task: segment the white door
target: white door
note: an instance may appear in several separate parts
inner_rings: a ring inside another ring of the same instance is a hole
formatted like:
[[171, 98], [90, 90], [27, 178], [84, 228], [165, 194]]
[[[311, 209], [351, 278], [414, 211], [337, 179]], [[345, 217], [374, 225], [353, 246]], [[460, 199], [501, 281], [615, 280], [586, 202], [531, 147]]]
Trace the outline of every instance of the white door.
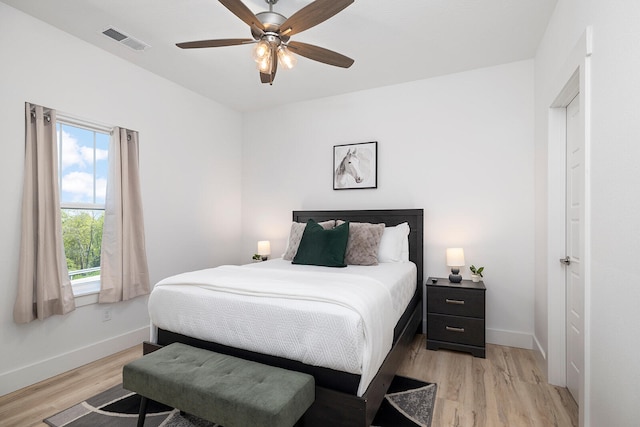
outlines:
[[580, 97], [578, 94], [566, 108], [567, 173], [566, 178], [566, 256], [566, 304], [566, 363], [567, 387], [576, 401], [580, 402], [581, 380], [583, 373], [584, 357], [584, 264], [582, 255], [584, 247], [584, 230], [585, 200], [584, 183], [585, 171], [584, 136], [581, 131], [580, 120]]

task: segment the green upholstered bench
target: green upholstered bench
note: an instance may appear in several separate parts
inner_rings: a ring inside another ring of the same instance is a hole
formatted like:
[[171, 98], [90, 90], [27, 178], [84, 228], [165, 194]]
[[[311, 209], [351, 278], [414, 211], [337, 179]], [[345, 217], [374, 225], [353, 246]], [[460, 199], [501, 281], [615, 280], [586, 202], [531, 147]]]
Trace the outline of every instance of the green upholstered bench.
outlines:
[[143, 426], [146, 413], [147, 398], [156, 401], [226, 427], [258, 426], [283, 427], [292, 427], [312, 404], [315, 398], [315, 382], [311, 375], [270, 366], [177, 343], [173, 343], [124, 366], [123, 371], [123, 385], [125, 389], [135, 392], [142, 396], [138, 426]]

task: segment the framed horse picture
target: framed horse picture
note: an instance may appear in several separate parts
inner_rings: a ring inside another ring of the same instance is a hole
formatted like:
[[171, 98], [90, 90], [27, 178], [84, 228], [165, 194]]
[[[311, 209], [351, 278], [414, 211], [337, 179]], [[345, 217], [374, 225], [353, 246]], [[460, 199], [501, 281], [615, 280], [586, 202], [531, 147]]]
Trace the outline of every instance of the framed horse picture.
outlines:
[[335, 145], [333, 148], [333, 186], [334, 190], [350, 189], [366, 189], [377, 188], [377, 142], [366, 142], [353, 144]]

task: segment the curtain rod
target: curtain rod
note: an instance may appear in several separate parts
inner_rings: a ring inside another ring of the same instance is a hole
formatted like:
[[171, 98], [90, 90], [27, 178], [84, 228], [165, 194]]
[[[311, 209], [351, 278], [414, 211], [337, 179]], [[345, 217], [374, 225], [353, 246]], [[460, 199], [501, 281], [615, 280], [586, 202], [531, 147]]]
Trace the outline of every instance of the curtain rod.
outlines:
[[[76, 118], [59, 111], [57, 111], [56, 114], [57, 121], [63, 124], [71, 125], [77, 127], [83, 128], [88, 130], [101, 132], [111, 134], [113, 133], [114, 126], [98, 123], [92, 121]], [[47, 122], [51, 122], [50, 108], [45, 108], [50, 112], [45, 112], [44, 117]], [[32, 104], [31, 111], [31, 115], [32, 119], [35, 119], [35, 105]], [[130, 129], [127, 129], [127, 140], [131, 139], [129, 133]]]
[[113, 130], [113, 126], [106, 125], [84, 120], [71, 117], [61, 112], [57, 112], [57, 121], [66, 124], [82, 128], [89, 130], [102, 132], [111, 134]]

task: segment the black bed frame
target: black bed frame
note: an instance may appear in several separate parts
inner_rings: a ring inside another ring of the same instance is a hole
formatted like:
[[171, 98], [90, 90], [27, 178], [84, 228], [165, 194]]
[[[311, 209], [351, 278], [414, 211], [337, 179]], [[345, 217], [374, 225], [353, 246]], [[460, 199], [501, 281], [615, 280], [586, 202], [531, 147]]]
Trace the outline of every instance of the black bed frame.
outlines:
[[343, 210], [321, 211], [293, 211], [293, 221], [298, 222], [306, 222], [309, 218], [319, 222], [326, 220], [337, 219], [355, 222], [384, 223], [388, 226], [394, 226], [406, 222], [410, 224], [409, 247], [409, 257], [417, 266], [417, 276], [416, 291], [410, 304], [395, 329], [393, 346], [382, 365], [363, 396], [358, 397], [353, 390], [357, 388], [360, 376], [331, 370], [326, 368], [312, 367], [299, 362], [228, 347], [159, 329], [157, 345], [149, 344], [145, 347], [145, 353], [153, 350], [159, 346], [167, 345], [173, 342], [179, 342], [207, 349], [289, 369], [311, 373], [316, 379], [316, 392], [315, 401], [297, 425], [307, 427], [325, 426], [366, 427], [370, 425], [398, 368], [406, 354], [414, 335], [422, 325], [423, 242], [423, 209], [406, 209], [404, 210]]

